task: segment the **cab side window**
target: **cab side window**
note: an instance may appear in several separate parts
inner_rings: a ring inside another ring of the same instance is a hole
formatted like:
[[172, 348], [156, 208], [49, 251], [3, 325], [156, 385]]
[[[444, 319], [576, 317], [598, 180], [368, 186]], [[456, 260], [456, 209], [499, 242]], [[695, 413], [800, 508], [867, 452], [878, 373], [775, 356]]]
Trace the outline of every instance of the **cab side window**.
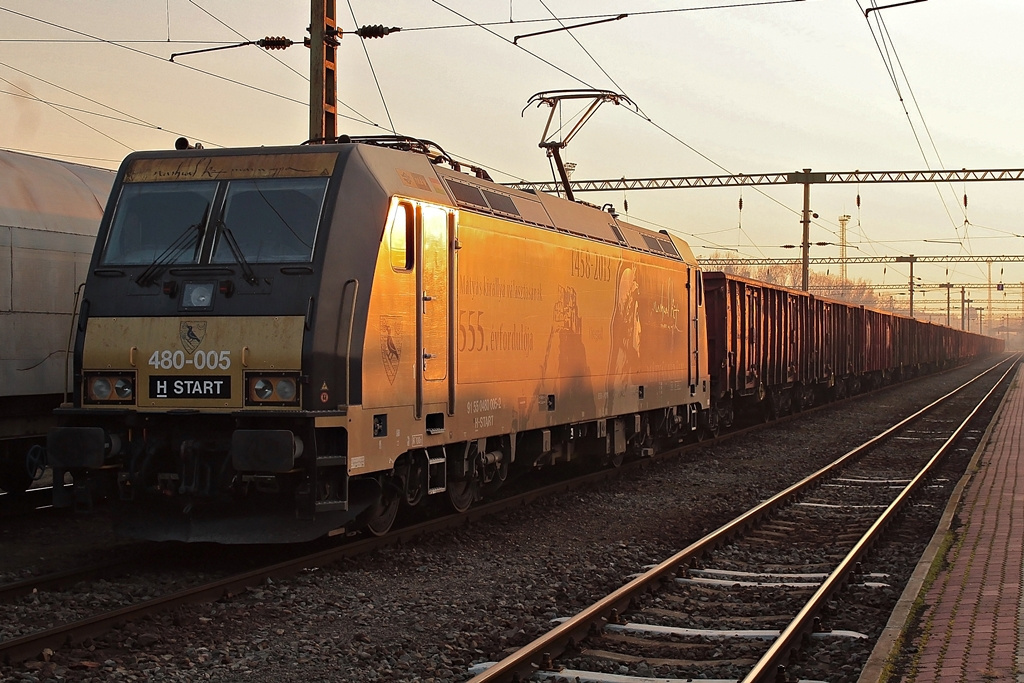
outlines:
[[392, 215], [392, 219], [389, 226], [388, 235], [391, 267], [397, 271], [410, 271], [415, 265], [415, 231], [414, 210], [412, 205], [403, 202], [396, 205]]

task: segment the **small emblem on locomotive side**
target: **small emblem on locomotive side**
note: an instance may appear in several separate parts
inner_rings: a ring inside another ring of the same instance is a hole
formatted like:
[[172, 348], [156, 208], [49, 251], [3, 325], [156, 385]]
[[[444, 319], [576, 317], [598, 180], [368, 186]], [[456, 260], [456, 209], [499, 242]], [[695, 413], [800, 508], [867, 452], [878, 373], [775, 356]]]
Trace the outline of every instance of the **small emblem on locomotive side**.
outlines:
[[402, 348], [402, 323], [401, 318], [394, 316], [387, 316], [381, 315], [379, 325], [380, 344], [383, 365], [390, 384], [394, 384], [398, 371]]
[[205, 337], [207, 326], [207, 321], [181, 321], [179, 328], [179, 337], [183, 347], [188, 354], [194, 353], [201, 344]]

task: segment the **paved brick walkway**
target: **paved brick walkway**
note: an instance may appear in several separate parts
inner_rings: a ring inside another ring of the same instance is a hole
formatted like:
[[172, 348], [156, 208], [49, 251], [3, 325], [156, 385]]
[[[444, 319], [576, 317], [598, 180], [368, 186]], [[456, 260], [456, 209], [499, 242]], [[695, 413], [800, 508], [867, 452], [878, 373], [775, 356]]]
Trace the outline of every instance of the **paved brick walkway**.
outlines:
[[1003, 408], [986, 447], [977, 465], [978, 469], [966, 490], [957, 517], [961, 525], [955, 532], [954, 543], [947, 554], [947, 567], [938, 577], [924, 599], [928, 606], [921, 618], [923, 632], [917, 642], [919, 657], [916, 668], [902, 680], [908, 683], [1024, 683], [1024, 651], [1020, 629], [1023, 624], [1021, 597], [1024, 535], [1024, 378], [1019, 374], [1004, 400]]

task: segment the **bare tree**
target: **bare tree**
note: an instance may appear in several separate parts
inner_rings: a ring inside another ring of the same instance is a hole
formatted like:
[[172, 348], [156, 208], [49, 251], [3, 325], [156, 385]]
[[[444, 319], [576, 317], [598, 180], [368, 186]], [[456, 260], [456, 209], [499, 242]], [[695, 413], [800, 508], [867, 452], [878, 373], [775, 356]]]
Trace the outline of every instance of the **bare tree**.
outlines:
[[[883, 299], [871, 287], [868, 281], [859, 279], [842, 281], [839, 276], [811, 271], [808, 279], [811, 292], [817, 296], [870, 307], [879, 307]], [[802, 283], [802, 267], [794, 263], [792, 265], [754, 266], [737, 265], [720, 267], [723, 272], [771, 284], [799, 290]], [[716, 259], [729, 258], [728, 254], [713, 252], [709, 258]]]

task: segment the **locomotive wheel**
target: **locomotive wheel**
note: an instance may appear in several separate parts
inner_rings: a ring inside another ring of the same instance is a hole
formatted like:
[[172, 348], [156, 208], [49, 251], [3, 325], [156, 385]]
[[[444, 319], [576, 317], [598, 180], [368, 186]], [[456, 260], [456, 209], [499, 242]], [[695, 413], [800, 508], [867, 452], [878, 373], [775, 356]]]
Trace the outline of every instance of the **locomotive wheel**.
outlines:
[[382, 485], [381, 497], [375, 505], [367, 524], [367, 529], [375, 536], [382, 536], [389, 531], [396, 518], [402, 497], [399, 491], [391, 481], [384, 481]]
[[644, 449], [653, 447], [654, 443], [649, 416], [645, 413], [641, 418], [640, 430], [633, 435], [631, 449], [632, 454], [638, 457], [642, 457]]
[[410, 507], [415, 507], [421, 503], [425, 498], [428, 485], [427, 479], [428, 475], [427, 471], [428, 465], [426, 461], [426, 455], [422, 453], [417, 453], [413, 457], [405, 486], [404, 499], [405, 503]]
[[447, 490], [450, 503], [455, 511], [461, 513], [467, 511], [476, 498], [477, 488], [475, 477], [468, 477], [467, 478], [458, 480], [449, 480], [447, 484]]

